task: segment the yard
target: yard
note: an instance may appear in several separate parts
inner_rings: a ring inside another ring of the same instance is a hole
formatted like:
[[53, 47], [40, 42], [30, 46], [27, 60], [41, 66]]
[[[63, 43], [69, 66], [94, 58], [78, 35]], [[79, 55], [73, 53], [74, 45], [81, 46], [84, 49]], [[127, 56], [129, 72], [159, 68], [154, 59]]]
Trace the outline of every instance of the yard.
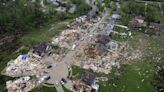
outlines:
[[52, 87], [47, 87], [43, 86], [44, 87], [40, 87], [32, 90], [31, 92], [58, 92], [55, 90], [57, 89], [53, 87], [51, 88]]
[[[121, 79], [116, 82], [115, 81], [107, 83], [104, 83], [100, 84], [100, 92], [156, 92], [154, 88], [151, 84], [152, 83], [150, 83], [153, 78], [153, 74], [154, 72], [151, 65], [147, 62], [141, 62], [138, 61], [134, 62], [128, 65], [127, 64], [124, 71], [123, 72], [123, 76], [122, 74]], [[104, 86], [105, 85], [107, 86]]]

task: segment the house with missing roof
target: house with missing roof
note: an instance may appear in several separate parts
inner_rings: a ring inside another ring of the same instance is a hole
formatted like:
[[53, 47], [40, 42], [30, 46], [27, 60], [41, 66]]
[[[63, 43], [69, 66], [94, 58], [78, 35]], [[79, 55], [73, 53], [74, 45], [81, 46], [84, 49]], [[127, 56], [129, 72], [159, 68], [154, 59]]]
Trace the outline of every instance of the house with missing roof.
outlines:
[[135, 17], [129, 22], [128, 26], [132, 28], [135, 28], [144, 26], [144, 23], [145, 17], [141, 16], [137, 16]]
[[45, 43], [42, 43], [38, 45], [33, 47], [33, 53], [34, 53], [40, 56], [44, 56], [49, 54], [50, 52], [50, 48], [51, 50], [50, 46]]
[[96, 75], [95, 75], [92, 73], [88, 71], [85, 71], [81, 78], [81, 81], [85, 83], [87, 85], [91, 86], [94, 82], [95, 78], [96, 80]]
[[105, 55], [108, 53], [108, 49], [107, 51], [108, 47], [105, 45], [110, 42], [110, 37], [106, 35], [101, 35], [100, 33], [97, 37], [95, 47], [97, 51], [99, 54], [100, 55], [104, 56]]
[[99, 84], [97, 84], [96, 79], [96, 75], [86, 70], [87, 71], [84, 71], [83, 75], [82, 75], [80, 80], [74, 80], [73, 83], [73, 88], [74, 92], [98, 92], [99, 88]]
[[96, 75], [88, 71], [85, 71], [81, 78], [81, 81], [87, 85], [91, 87], [91, 92], [98, 92], [99, 88], [99, 85], [95, 83]]

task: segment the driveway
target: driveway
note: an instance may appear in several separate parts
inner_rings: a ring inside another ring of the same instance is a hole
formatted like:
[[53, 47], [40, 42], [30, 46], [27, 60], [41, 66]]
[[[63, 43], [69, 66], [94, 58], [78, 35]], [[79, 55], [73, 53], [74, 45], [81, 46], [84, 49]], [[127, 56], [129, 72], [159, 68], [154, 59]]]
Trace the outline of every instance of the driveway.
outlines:
[[54, 64], [53, 64], [51, 68], [46, 70], [46, 72], [48, 72], [51, 77], [50, 80], [47, 81], [47, 83], [54, 84], [56, 82], [60, 82], [61, 78], [67, 78], [68, 74], [68, 68], [66, 64], [64, 63], [56, 63]]

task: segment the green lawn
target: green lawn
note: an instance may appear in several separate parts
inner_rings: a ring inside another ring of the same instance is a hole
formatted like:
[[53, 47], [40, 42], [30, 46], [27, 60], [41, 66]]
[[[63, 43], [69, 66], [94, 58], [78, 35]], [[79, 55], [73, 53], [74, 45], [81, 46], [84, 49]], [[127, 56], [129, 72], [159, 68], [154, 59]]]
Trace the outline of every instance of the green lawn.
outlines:
[[73, 92], [69, 90], [63, 86], [62, 85], [64, 92]]
[[[103, 85], [103, 83], [100, 84], [100, 92], [156, 92], [154, 88], [150, 83], [151, 79], [152, 81], [154, 71], [151, 70], [153, 70], [151, 65], [147, 62], [135, 62], [131, 64], [126, 66], [122, 76], [121, 75], [121, 79], [116, 82], [115, 81], [111, 82], [108, 82], [104, 83], [106, 86]], [[142, 75], [139, 75], [139, 71], [140, 73]], [[113, 84], [113, 83], [116, 85], [115, 87]], [[147, 71], [149, 72], [146, 72]]]
[[124, 64], [123, 69], [122, 75], [121, 75], [120, 79], [116, 79], [114, 74], [109, 74], [108, 77], [110, 80], [106, 82], [100, 82], [100, 92], [157, 92], [155, 88], [152, 84], [154, 80], [154, 76], [157, 71], [157, 66], [161, 67], [164, 66], [164, 61], [162, 61], [162, 59], [157, 62], [155, 61], [158, 61], [158, 58], [163, 58], [164, 54], [164, 50], [163, 45], [164, 47], [164, 42], [161, 41], [151, 36], [147, 36], [142, 33], [143, 32], [132, 31], [132, 35], [133, 37], [128, 40], [129, 43], [131, 48], [133, 49], [129, 51], [133, 51], [135, 49], [141, 50], [143, 55], [141, 56], [144, 56], [140, 59], [129, 61], [121, 61], [124, 62], [128, 62], [128, 64]]
[[83, 73], [84, 73], [84, 69], [81, 68], [77, 66], [72, 66], [72, 75], [75, 77], [72, 79], [80, 79]]
[[44, 42], [50, 42], [52, 38], [53, 37], [59, 35], [59, 34], [61, 31], [62, 30], [66, 28], [66, 24], [62, 22], [63, 23], [60, 23], [56, 25], [55, 25], [54, 29], [50, 30], [49, 29], [51, 28], [47, 27], [49, 28], [46, 27], [39, 30], [32, 31], [32, 32], [25, 35], [20, 39], [21, 44], [27, 46], [31, 47], [39, 43]]
[[44, 87], [41, 87], [34, 89], [31, 91], [29, 92], [57, 92], [56, 89], [57, 88], [52, 87], [48, 87], [42, 86]]

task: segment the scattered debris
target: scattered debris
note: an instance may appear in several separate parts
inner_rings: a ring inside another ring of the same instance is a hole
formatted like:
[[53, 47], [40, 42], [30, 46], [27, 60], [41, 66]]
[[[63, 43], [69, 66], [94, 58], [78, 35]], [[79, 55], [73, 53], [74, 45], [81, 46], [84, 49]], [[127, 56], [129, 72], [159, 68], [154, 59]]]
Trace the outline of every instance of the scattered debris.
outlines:
[[150, 23], [150, 27], [153, 28], [155, 28], [156, 29], [164, 32], [164, 24], [154, 23]]

